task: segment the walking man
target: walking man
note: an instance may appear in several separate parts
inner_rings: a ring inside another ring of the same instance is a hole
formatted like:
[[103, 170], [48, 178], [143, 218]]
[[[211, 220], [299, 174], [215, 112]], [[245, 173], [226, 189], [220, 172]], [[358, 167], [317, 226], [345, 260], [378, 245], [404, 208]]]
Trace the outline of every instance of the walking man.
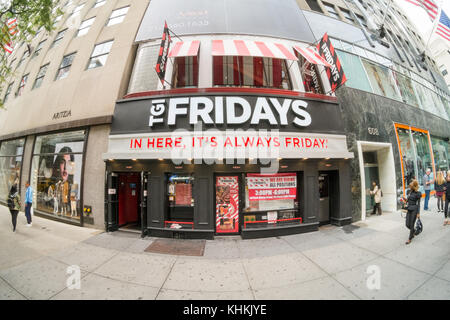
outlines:
[[26, 189], [25, 202], [25, 213], [27, 221], [27, 226], [30, 227], [32, 226], [31, 210], [32, 204], [33, 194], [33, 190], [28, 180], [25, 185]]
[[428, 204], [430, 196], [431, 186], [433, 182], [433, 180], [431, 174], [431, 169], [429, 168], [427, 168], [426, 173], [423, 178], [423, 184], [425, 193], [424, 206], [424, 210], [429, 211]]

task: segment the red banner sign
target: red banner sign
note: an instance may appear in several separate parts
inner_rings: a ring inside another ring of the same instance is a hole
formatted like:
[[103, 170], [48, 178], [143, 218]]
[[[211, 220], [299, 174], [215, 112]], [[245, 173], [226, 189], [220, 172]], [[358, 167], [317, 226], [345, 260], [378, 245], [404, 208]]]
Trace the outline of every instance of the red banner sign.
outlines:
[[297, 177], [295, 173], [282, 173], [278, 174], [247, 174], [248, 179], [247, 182], [248, 187], [249, 201], [274, 200], [279, 200], [296, 199], [297, 191]]
[[216, 178], [216, 233], [237, 233], [239, 230], [239, 185], [237, 176], [221, 176]]

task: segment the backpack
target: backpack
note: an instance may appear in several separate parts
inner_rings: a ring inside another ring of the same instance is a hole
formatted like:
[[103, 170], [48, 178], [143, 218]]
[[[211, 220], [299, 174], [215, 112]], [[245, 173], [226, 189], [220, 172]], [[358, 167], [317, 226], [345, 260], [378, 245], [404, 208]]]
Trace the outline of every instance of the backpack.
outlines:
[[10, 210], [14, 210], [14, 206], [15, 207], [13, 199], [10, 197], [8, 197], [7, 201], [7, 205]]

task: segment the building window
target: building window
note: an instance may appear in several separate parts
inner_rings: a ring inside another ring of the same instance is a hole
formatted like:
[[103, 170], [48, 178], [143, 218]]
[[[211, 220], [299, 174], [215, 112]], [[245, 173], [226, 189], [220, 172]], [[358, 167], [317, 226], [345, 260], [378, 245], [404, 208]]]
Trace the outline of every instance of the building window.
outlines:
[[266, 87], [284, 89], [290, 90], [292, 88], [285, 60], [259, 57], [225, 56], [213, 56], [213, 82], [214, 86], [231, 86], [254, 87]]
[[74, 10], [71, 16], [72, 17], [73, 17], [79, 14], [80, 12], [83, 8], [85, 4], [84, 3], [82, 4], [77, 6]]
[[45, 64], [47, 65], [41, 66], [34, 83], [33, 88], [34, 89], [39, 88], [41, 85], [44, 79], [46, 73], [49, 66], [49, 64]]
[[435, 169], [438, 171], [443, 171], [444, 173], [450, 170], [449, 153], [448, 155], [449, 147], [449, 143], [445, 140], [434, 137], [431, 137], [433, 152], [433, 156], [435, 164]]
[[3, 103], [7, 103], [6, 102], [10, 94], [12, 89], [13, 83], [10, 83], [7, 88], [4, 99], [3, 98]]
[[324, 2], [323, 3], [323, 4], [327, 11], [329, 15], [337, 19], [341, 19], [340, 18], [338, 14], [335, 9], [334, 5]]
[[33, 207], [37, 210], [44, 213], [53, 215], [58, 218], [80, 222], [81, 208], [80, 202], [81, 190], [81, 178], [83, 162], [84, 143], [86, 134], [84, 130], [37, 136], [33, 152], [31, 183], [34, 191]]
[[121, 8], [112, 11], [112, 13], [107, 23], [107, 26], [110, 26], [121, 23], [124, 19], [129, 9], [129, 6]]
[[311, 10], [321, 13], [323, 13], [323, 12], [318, 3], [317, 0], [306, 0], [307, 3]]
[[300, 213], [299, 209], [298, 190], [298, 174], [294, 172], [292, 173], [264, 174], [246, 174], [245, 179], [245, 197], [244, 220], [244, 229], [263, 227], [272, 227], [290, 224], [299, 224]]
[[15, 184], [19, 190], [22, 163], [22, 159], [25, 139], [15, 139], [17, 140], [2, 141], [0, 147], [0, 201], [6, 202], [11, 187]]
[[298, 61], [302, 76], [305, 92], [309, 92], [317, 94], [324, 94], [324, 90], [317, 65], [309, 63], [308, 61], [301, 56], [300, 55]]
[[55, 81], [56, 80], [63, 79], [67, 77], [71, 66], [72, 64], [76, 53], [72, 53], [63, 57], [63, 59], [57, 73]]
[[106, 0], [96, 0], [95, 4], [94, 4], [93, 8], [96, 8], [102, 6], [106, 3]]
[[198, 87], [198, 69], [199, 71], [198, 56], [192, 56], [190, 57], [176, 57], [174, 63], [173, 75], [172, 84], [173, 88], [188, 87]]
[[364, 17], [358, 14], [355, 14], [361, 24], [366, 28], [368, 27], [366, 21]]
[[355, 22], [352, 16], [350, 11], [342, 8], [339, 8], [341, 11], [343, 15], [347, 21], [348, 22], [352, 24], [356, 23]]
[[88, 19], [83, 21], [80, 26], [77, 33], [76, 37], [82, 36], [88, 33], [89, 30], [93, 23], [94, 23], [95, 17]]
[[29, 50], [27, 49], [23, 54], [20, 60], [19, 61], [18, 65], [16, 67], [17, 70], [22, 64], [24, 60], [25, 62], [25, 60], [30, 54]]
[[107, 42], [99, 44], [95, 46], [90, 59], [88, 65], [87, 69], [91, 69], [104, 66], [105, 65], [110, 51], [113, 43], [113, 41], [112, 40]]
[[23, 94], [24, 88], [28, 79], [29, 74], [27, 74], [23, 76], [20, 83], [19, 87], [16, 93], [16, 96], [21, 96], [22, 92]]
[[133, 70], [129, 84], [128, 93], [142, 92], [147, 91], [156, 90], [160, 81], [156, 73], [154, 68], [157, 62], [158, 54], [160, 48], [160, 44], [150, 46], [141, 44], [138, 50], [134, 64]]
[[194, 203], [193, 192], [194, 178], [193, 174], [188, 174], [178, 173], [176, 174], [168, 174], [167, 177], [167, 205], [166, 221], [172, 221], [165, 227], [178, 228], [192, 228], [192, 224], [184, 224], [183, 222], [192, 223], [194, 214]]
[[63, 38], [65, 33], [66, 33], [67, 29], [65, 29], [59, 32], [58, 33], [55, 38], [51, 46], [51, 48], [55, 47], [60, 43]]
[[47, 40], [46, 38], [45, 40], [44, 40], [40, 42], [39, 43], [34, 52], [33, 57], [34, 57], [38, 56], [43, 47], [43, 46]]

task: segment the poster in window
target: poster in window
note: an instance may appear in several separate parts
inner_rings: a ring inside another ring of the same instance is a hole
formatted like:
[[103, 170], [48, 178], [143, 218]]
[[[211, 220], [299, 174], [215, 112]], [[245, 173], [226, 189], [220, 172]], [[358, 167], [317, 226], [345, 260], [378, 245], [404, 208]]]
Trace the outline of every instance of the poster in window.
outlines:
[[191, 206], [192, 200], [192, 185], [190, 184], [179, 183], [175, 185], [175, 204], [178, 206]]
[[277, 200], [296, 199], [297, 189], [297, 180], [296, 173], [283, 173], [279, 174], [247, 174], [248, 179], [247, 181], [248, 185], [249, 199], [250, 201], [273, 200]]
[[216, 178], [216, 233], [235, 233], [239, 231], [239, 185], [237, 176], [222, 176]]

